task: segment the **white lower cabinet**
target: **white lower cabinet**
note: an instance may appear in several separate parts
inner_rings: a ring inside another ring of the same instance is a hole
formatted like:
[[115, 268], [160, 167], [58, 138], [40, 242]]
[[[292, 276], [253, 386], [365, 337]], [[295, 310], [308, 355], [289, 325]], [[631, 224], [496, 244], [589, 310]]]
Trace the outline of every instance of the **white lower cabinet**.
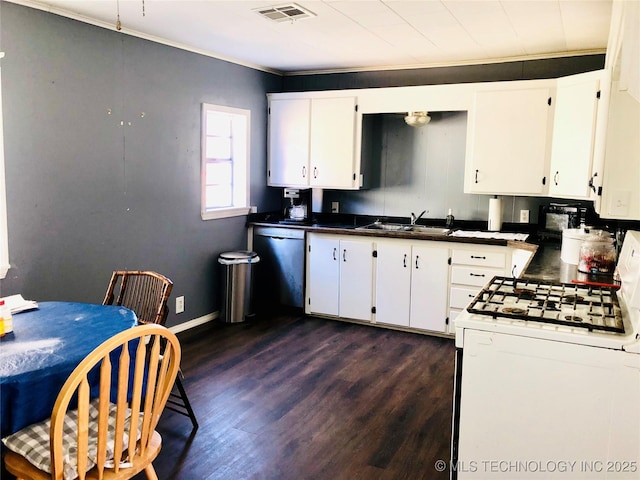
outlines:
[[340, 247], [339, 310], [339, 315], [348, 318], [371, 321], [372, 311], [373, 287], [372, 283], [373, 273], [373, 243], [369, 240], [340, 240]]
[[446, 332], [448, 327], [447, 298], [449, 267], [448, 263], [449, 255], [449, 249], [441, 246], [433, 246], [429, 243], [424, 243], [412, 246], [411, 306], [410, 327], [420, 329], [442, 332]]
[[526, 267], [534, 251], [497, 245], [389, 238], [321, 233], [308, 233], [307, 238], [307, 256], [305, 313], [314, 314], [402, 327], [434, 333], [455, 334], [455, 318], [494, 276], [519, 276]]
[[307, 248], [307, 292], [305, 306], [306, 312], [338, 316], [339, 310], [339, 286], [340, 264], [338, 260], [339, 256], [340, 242], [338, 238], [309, 234]]
[[372, 316], [373, 288], [373, 243], [370, 238], [345, 237], [310, 233], [308, 237], [307, 252], [307, 292], [305, 306], [306, 313], [327, 315], [353, 319], [370, 321]]
[[509, 247], [478, 245], [458, 246], [452, 250], [451, 275], [449, 298], [449, 315], [450, 319], [449, 332], [455, 334], [455, 318], [475, 297], [482, 288], [486, 284], [495, 276], [503, 276], [511, 274], [506, 270], [516, 270], [507, 266], [512, 263], [507, 259]]
[[376, 290], [375, 294], [376, 322], [407, 327], [409, 326], [411, 291], [411, 260], [412, 250], [410, 241], [396, 240], [389, 240], [382, 242], [378, 242], [376, 246], [377, 251], [376, 264]]
[[375, 306], [376, 323], [380, 323], [441, 332], [447, 332], [447, 301], [449, 248], [436, 242], [416, 242], [401, 240], [385, 240], [377, 242]]

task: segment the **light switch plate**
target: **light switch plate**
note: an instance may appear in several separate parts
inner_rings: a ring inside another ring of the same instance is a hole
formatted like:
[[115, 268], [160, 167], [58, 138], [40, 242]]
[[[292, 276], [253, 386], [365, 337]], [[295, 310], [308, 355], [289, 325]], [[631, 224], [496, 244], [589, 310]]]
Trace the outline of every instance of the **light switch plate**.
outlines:
[[529, 223], [529, 210], [520, 210], [520, 223]]
[[621, 217], [625, 217], [629, 215], [629, 210], [631, 198], [631, 192], [629, 191], [617, 190], [612, 193], [611, 198], [609, 209], [609, 214], [614, 216]]

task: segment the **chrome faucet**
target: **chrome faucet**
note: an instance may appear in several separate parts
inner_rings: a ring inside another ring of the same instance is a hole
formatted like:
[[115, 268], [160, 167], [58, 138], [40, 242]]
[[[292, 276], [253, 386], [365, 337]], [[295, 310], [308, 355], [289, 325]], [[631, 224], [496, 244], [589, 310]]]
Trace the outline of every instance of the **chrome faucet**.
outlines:
[[416, 217], [415, 213], [411, 212], [411, 225], [415, 225], [418, 220], [426, 213], [426, 210], [423, 210], [420, 214], [420, 215]]

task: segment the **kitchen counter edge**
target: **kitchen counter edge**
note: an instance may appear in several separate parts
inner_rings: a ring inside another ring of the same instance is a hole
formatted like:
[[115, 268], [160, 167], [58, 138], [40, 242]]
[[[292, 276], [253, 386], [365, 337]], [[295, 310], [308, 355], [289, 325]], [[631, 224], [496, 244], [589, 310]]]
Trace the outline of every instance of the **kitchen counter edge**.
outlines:
[[351, 226], [303, 225], [274, 223], [268, 222], [249, 222], [248, 226], [261, 227], [267, 227], [293, 229], [299, 229], [314, 233], [321, 233], [388, 238], [395, 238], [419, 240], [439, 241], [457, 243], [491, 245], [504, 246], [536, 252], [538, 248], [538, 244], [527, 241], [465, 237], [457, 237], [449, 235], [444, 235], [413, 232], [383, 231], [361, 230]]

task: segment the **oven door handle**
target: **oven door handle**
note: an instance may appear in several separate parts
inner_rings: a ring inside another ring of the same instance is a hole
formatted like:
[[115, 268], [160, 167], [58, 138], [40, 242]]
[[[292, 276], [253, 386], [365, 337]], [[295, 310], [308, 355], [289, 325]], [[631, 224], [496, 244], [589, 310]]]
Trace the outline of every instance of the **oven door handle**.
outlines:
[[474, 357], [479, 355], [479, 348], [485, 346], [491, 346], [493, 342], [493, 333], [473, 330], [465, 330], [465, 339], [463, 349], [465, 355], [469, 355]]

